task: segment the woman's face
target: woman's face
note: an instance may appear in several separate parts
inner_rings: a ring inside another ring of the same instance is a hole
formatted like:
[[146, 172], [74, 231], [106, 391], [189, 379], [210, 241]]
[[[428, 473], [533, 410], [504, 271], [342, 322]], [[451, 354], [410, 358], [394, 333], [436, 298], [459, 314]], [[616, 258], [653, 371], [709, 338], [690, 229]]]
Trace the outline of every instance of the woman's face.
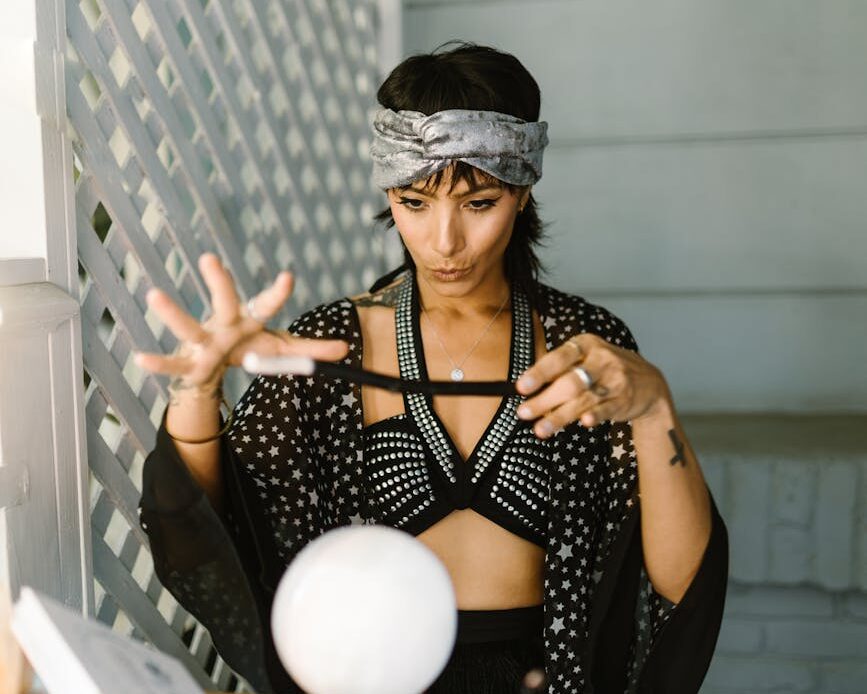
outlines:
[[395, 224], [416, 266], [416, 272], [429, 282], [438, 292], [451, 295], [467, 293], [484, 280], [502, 274], [504, 253], [510, 239], [518, 209], [529, 195], [528, 187], [516, 195], [496, 181], [491, 184], [479, 176], [473, 185], [462, 179], [449, 191], [452, 167], [448, 167], [436, 191], [423, 191], [424, 181], [416, 181], [408, 187], [388, 189], [388, 196]]

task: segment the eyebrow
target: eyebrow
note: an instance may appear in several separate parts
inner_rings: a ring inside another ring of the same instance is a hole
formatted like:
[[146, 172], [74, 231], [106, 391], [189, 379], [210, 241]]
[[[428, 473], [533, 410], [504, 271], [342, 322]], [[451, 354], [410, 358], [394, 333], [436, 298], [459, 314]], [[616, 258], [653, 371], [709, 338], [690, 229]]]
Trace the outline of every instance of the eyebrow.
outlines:
[[[459, 199], [482, 191], [495, 190], [499, 191], [503, 188], [494, 184], [472, 185], [467, 191], [461, 194], [449, 194], [448, 198]], [[408, 191], [416, 193], [425, 197], [432, 198], [433, 196], [417, 188], [411, 186], [397, 187], [398, 192], [402, 193]]]

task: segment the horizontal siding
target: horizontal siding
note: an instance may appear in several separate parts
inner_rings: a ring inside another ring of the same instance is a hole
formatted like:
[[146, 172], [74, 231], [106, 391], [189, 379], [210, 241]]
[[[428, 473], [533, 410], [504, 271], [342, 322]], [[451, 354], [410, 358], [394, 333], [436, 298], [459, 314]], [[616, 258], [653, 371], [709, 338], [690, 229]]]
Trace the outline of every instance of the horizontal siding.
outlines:
[[637, 0], [619, 2], [559, 0], [441, 3], [409, 1], [405, 13], [405, 51], [430, 50], [445, 39], [460, 38], [487, 43], [516, 54], [538, 80], [543, 94], [543, 118], [550, 120], [552, 139], [606, 135], [664, 135], [719, 132], [867, 128], [867, 91], [862, 88], [863, 59], [867, 52], [867, 3], [857, 0], [818, 3], [799, 0], [708, 2], [696, 3], [689, 0], [660, 0], [651, 6]]
[[641, 354], [665, 373], [679, 410], [695, 412], [838, 412], [867, 411], [867, 369], [863, 368], [864, 348], [867, 343], [867, 292], [859, 295], [788, 295], [742, 294], [727, 296], [636, 296], [584, 294], [587, 299], [608, 308], [623, 319], [635, 335]]
[[535, 188], [544, 219], [550, 222], [550, 251], [544, 255], [558, 283], [596, 290], [740, 289], [867, 288], [867, 201], [864, 194], [867, 154], [867, 137], [853, 140], [788, 140], [605, 147], [551, 147], [546, 151], [545, 174]]
[[545, 175], [535, 188], [543, 219], [550, 222], [548, 246], [541, 254], [551, 271], [546, 279], [557, 287], [589, 297], [623, 316], [635, 333], [643, 353], [665, 372], [681, 411], [867, 411], [867, 371], [859, 366], [867, 339], [867, 195], [867, 96], [862, 75], [867, 46], [867, 2], [817, 3], [793, 0], [694, 3], [687, 0], [663, 0], [657, 3], [556, 0], [404, 0], [404, 53], [428, 51], [448, 39], [462, 38], [513, 52], [538, 80], [551, 141], [545, 156]]

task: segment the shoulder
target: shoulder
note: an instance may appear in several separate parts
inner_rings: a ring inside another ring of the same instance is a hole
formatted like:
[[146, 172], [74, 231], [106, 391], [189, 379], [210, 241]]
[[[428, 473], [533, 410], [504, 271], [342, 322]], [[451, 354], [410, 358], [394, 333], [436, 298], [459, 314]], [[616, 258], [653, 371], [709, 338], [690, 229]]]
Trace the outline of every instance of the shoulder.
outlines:
[[304, 312], [293, 321], [287, 329], [291, 333], [303, 337], [329, 339], [345, 339], [350, 341], [356, 328], [352, 309], [353, 305], [349, 298], [343, 298], [320, 304]]
[[388, 284], [373, 291], [369, 291], [350, 298], [356, 311], [360, 331], [363, 336], [364, 343], [371, 346], [385, 342], [394, 342], [394, 333], [395, 314], [402, 288], [405, 282], [410, 279], [408, 275], [404, 274], [395, 279]]
[[349, 298], [357, 308], [362, 309], [380, 307], [393, 309], [397, 306], [400, 290], [404, 283], [409, 280], [410, 275], [405, 272], [397, 277], [390, 283], [372, 292], [367, 292]]
[[[372, 293], [368, 292], [357, 296], [345, 297], [317, 305], [301, 314], [287, 328], [288, 332], [300, 337], [318, 339], [344, 339], [349, 345], [349, 351], [341, 363], [358, 368], [361, 366], [363, 340], [362, 335], [362, 314], [378, 312], [375, 306], [395, 307], [398, 299], [396, 290], [404, 280], [399, 277], [396, 281]], [[365, 327], [368, 335], [371, 325], [368, 319]]]
[[582, 296], [565, 292], [543, 283], [539, 283], [539, 306], [540, 318], [555, 347], [577, 333], [594, 333], [612, 344], [638, 352], [637, 344], [631, 331], [624, 321], [610, 310], [599, 304], [594, 304]]

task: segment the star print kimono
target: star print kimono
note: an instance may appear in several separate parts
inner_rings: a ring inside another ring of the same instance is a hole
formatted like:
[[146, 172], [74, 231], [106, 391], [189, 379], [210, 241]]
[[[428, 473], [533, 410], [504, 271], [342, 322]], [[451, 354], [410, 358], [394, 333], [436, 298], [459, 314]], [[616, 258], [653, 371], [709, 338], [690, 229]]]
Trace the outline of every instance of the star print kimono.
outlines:
[[[224, 472], [226, 508], [219, 517], [187, 471], [162, 423], [145, 464], [140, 510], [142, 526], [150, 539], [157, 575], [178, 601], [207, 627], [222, 657], [260, 692], [301, 692], [278, 662], [270, 633], [270, 606], [279, 578], [298, 551], [325, 531], [346, 524], [378, 523], [376, 506], [371, 501], [364, 472], [360, 385], [314, 375], [310, 377], [257, 377], [235, 407], [232, 428], [221, 438], [221, 463]], [[643, 566], [636, 460], [629, 423], [603, 422], [589, 429], [575, 422], [550, 438], [549, 503], [544, 579], [544, 642], [549, 694], [654, 692], [659, 694], [696, 693], [710, 663], [721, 621], [726, 586], [728, 549], [726, 528], [712, 500], [712, 532], [699, 569], [683, 599], [675, 606], [652, 590]], [[540, 283], [536, 302], [549, 352], [577, 333], [590, 332], [626, 349], [638, 349], [626, 325], [606, 309]], [[346, 298], [311, 309], [288, 328], [296, 335], [345, 339], [351, 346], [345, 364], [361, 367], [361, 332], [356, 309]]]

